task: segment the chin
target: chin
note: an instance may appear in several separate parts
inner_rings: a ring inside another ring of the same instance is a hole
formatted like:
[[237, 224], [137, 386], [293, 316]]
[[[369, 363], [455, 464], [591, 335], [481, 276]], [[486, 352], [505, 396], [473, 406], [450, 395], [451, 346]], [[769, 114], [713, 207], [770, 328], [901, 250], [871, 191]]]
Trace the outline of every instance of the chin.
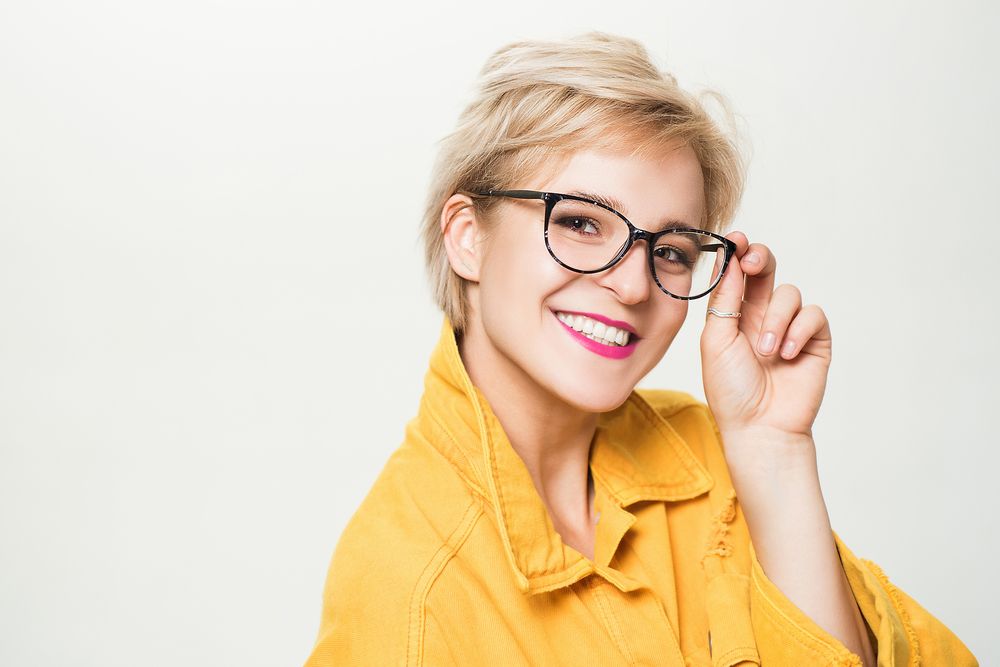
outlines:
[[632, 391], [633, 386], [613, 388], [615, 389], [593, 387], [581, 390], [579, 384], [564, 383], [560, 385], [558, 393], [564, 401], [582, 411], [593, 413], [603, 413], [611, 411], [617, 408], [627, 400]]

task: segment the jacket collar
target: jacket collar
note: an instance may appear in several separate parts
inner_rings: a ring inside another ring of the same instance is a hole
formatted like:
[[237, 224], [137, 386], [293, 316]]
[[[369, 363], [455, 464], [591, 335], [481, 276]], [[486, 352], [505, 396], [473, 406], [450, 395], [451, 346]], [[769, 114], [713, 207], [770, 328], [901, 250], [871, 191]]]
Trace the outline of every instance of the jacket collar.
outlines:
[[[484, 499], [499, 528], [509, 563], [523, 593], [534, 593], [565, 586], [597, 570], [625, 591], [638, 587], [638, 583], [618, 571], [594, 563], [563, 543], [521, 458], [517, 455], [483, 393], [473, 385], [459, 353], [456, 339], [449, 319], [445, 315], [437, 344], [432, 353], [416, 425], [427, 438], [453, 465], [468, 485]], [[714, 481], [673, 427], [635, 390], [618, 409], [601, 415], [591, 452], [592, 473], [604, 484], [618, 510], [619, 528], [623, 534], [635, 518], [621, 509], [641, 500], [676, 501], [692, 498], [710, 490]]]

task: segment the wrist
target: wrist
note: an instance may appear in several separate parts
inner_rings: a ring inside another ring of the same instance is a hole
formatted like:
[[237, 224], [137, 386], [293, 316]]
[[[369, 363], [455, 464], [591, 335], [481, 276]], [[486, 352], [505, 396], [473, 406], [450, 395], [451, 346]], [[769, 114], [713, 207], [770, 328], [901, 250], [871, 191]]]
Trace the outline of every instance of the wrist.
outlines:
[[818, 480], [818, 472], [815, 443], [811, 434], [789, 433], [767, 427], [757, 427], [738, 431], [720, 432], [725, 456], [734, 483], [745, 488], [760, 485], [771, 490], [790, 489], [797, 482]]
[[800, 538], [818, 544], [830, 530], [829, 518], [821, 488], [816, 459], [815, 444], [811, 437], [795, 436], [759, 432], [749, 433], [730, 434], [725, 444], [725, 453], [732, 483], [744, 513], [752, 541], [768, 553], [773, 552], [776, 544], [786, 544]]

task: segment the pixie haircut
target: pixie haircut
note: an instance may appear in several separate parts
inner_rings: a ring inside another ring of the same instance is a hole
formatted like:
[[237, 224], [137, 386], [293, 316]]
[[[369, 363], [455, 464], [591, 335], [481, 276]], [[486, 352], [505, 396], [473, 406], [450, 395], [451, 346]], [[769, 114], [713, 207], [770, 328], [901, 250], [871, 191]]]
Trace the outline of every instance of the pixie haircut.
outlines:
[[[707, 89], [697, 97], [681, 89], [673, 75], [657, 68], [643, 45], [633, 39], [594, 30], [562, 41], [518, 40], [500, 48], [489, 57], [479, 73], [472, 99], [459, 116], [457, 127], [439, 141], [421, 227], [427, 271], [434, 299], [458, 333], [464, 331], [469, 313], [465, 279], [452, 270], [445, 248], [441, 217], [445, 202], [455, 193], [522, 187], [524, 180], [545, 171], [557, 169], [578, 149], [631, 149], [631, 155], [643, 158], [685, 143], [694, 150], [701, 166], [706, 190], [702, 228], [720, 233], [732, 220], [741, 199], [745, 178], [744, 159], [734, 140], [718, 126], [700, 100], [707, 96], [718, 102], [736, 138], [734, 117], [723, 95]], [[496, 222], [489, 214], [500, 199], [489, 197], [472, 199], [479, 223], [487, 233]]]

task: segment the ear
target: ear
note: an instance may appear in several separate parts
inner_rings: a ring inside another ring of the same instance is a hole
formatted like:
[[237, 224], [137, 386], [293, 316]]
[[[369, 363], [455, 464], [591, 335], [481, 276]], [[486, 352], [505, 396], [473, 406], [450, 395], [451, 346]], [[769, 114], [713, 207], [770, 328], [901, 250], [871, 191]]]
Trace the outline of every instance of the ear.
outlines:
[[481, 243], [482, 231], [470, 196], [455, 193], [444, 204], [441, 215], [441, 225], [446, 251], [453, 270], [462, 277], [473, 282], [479, 281], [483, 247]]

